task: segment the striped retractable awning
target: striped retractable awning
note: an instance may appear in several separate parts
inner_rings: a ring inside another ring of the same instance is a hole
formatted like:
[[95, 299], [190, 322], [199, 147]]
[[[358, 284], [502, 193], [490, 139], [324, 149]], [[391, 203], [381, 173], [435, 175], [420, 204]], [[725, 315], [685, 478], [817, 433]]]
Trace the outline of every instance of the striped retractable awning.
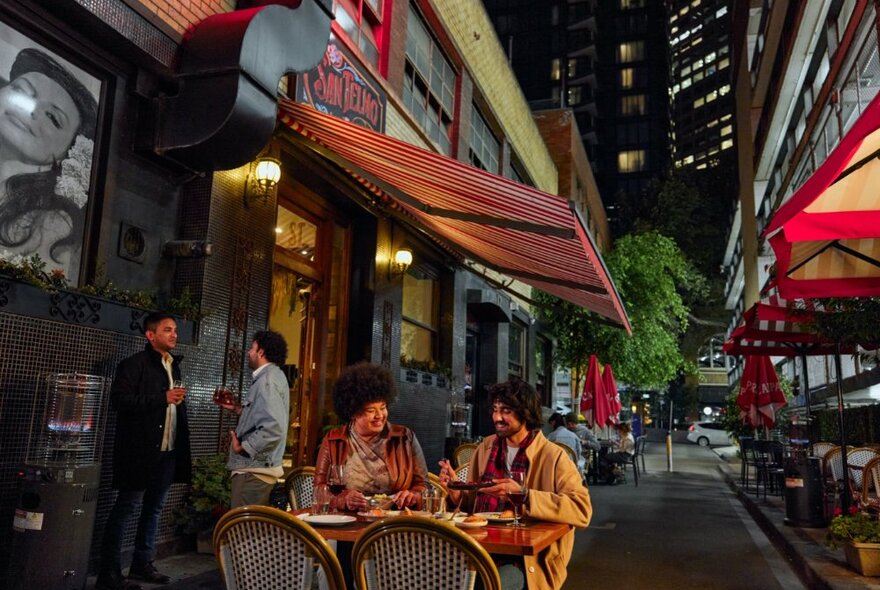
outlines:
[[787, 297], [863, 297], [880, 295], [880, 192], [876, 189], [880, 181], [880, 93], [865, 109], [835, 149], [802, 186], [777, 210], [765, 231], [776, 254], [779, 288]]
[[432, 236], [456, 249], [465, 257], [599, 314], [631, 332], [629, 321], [620, 297], [579, 212], [567, 201], [562, 198], [481, 170], [452, 159], [318, 112], [310, 106], [282, 100], [279, 105], [279, 119], [295, 132], [293, 140], [343, 168], [374, 194], [404, 211]]

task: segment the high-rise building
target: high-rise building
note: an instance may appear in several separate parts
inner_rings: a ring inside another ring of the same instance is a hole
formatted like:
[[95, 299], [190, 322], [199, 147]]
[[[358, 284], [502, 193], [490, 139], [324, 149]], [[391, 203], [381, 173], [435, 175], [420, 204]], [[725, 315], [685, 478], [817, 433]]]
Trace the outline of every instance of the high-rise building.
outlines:
[[724, 152], [731, 154], [734, 146], [733, 101], [730, 71], [731, 23], [730, 0], [667, 0], [669, 35], [671, 85], [670, 89], [672, 154], [675, 167], [702, 170], [717, 164]]
[[573, 109], [614, 233], [626, 228], [626, 219], [621, 219], [619, 204], [636, 202], [652, 180], [668, 168], [670, 160], [668, 82], [668, 46], [665, 27], [656, 25], [666, 20], [665, 6], [657, 0], [623, 0], [599, 2], [595, 0], [483, 0], [526, 98], [534, 110], [567, 107]]

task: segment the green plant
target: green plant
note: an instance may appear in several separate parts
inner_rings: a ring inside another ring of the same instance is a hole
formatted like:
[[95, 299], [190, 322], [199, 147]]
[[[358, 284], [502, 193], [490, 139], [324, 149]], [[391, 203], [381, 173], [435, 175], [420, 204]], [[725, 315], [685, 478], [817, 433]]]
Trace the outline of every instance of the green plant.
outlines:
[[835, 516], [829, 525], [825, 544], [832, 548], [837, 548], [839, 542], [872, 543], [880, 543], [880, 519], [866, 512], [862, 512], [853, 506], [853, 514]]
[[168, 312], [181, 317], [187, 320], [194, 321], [198, 321], [206, 315], [201, 312], [199, 303], [194, 297], [189, 287], [185, 287], [177, 297], [173, 297], [168, 301], [167, 310]]
[[445, 376], [451, 379], [451, 368], [445, 366], [432, 360], [423, 361], [407, 357], [405, 354], [401, 354], [400, 361], [400, 366], [405, 369], [410, 369]]
[[226, 457], [221, 454], [198, 457], [193, 460], [192, 486], [183, 504], [173, 511], [174, 523], [181, 533], [192, 534], [212, 529], [218, 520], [230, 508], [230, 475], [226, 466]]

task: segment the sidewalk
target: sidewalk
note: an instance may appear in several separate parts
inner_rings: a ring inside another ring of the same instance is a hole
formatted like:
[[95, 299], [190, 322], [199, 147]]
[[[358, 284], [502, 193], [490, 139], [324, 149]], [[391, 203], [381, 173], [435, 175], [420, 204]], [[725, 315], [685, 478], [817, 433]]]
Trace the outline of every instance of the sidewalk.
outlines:
[[784, 501], [782, 497], [768, 495], [765, 502], [763, 495], [756, 497], [754, 492], [743, 489], [740, 484], [741, 463], [737, 455], [738, 447], [719, 447], [713, 449], [721, 460], [718, 468], [725, 480], [770, 540], [791, 562], [793, 567], [810, 588], [837, 590], [849, 590], [880, 589], [880, 578], [863, 577], [847, 566], [842, 549], [832, 550], [824, 546], [825, 528], [804, 528], [785, 526], [784, 519], [786, 514]]

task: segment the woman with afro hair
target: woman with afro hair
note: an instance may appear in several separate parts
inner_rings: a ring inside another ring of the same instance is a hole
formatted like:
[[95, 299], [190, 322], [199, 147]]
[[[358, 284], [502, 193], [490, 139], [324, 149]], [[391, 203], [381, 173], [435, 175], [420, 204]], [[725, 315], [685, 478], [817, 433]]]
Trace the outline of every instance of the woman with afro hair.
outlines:
[[368, 506], [367, 495], [389, 494], [399, 507], [417, 506], [422, 491], [426, 485], [427, 468], [423, 452], [414, 433], [409, 428], [388, 423], [388, 407], [396, 398], [395, 384], [390, 372], [385, 367], [360, 362], [343, 370], [335, 384], [332, 393], [335, 410], [343, 425], [330, 431], [325, 437], [319, 450], [316, 467], [315, 486], [326, 484], [330, 465], [343, 464], [347, 489], [333, 499], [333, 506], [340, 510], [365, 510]]

